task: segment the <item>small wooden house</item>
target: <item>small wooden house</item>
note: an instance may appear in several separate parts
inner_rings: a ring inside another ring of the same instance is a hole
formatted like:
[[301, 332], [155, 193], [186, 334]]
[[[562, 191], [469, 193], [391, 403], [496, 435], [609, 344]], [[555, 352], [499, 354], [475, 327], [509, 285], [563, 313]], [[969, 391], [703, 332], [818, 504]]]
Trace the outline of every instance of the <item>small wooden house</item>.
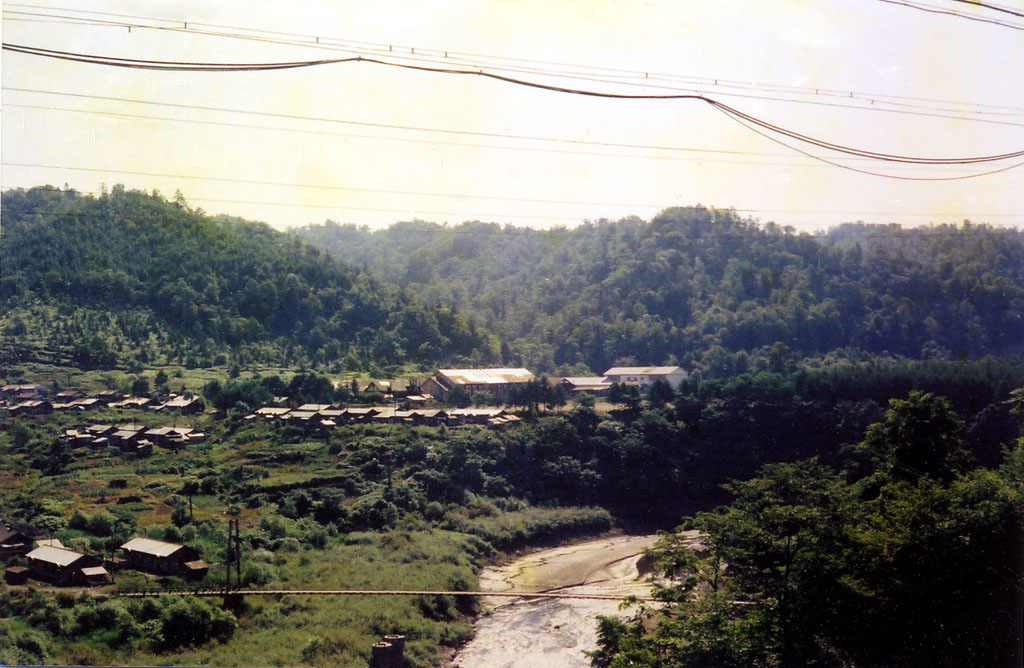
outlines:
[[128, 568], [163, 574], [174, 574], [198, 576], [205, 574], [209, 567], [196, 550], [187, 546], [146, 538], [138, 537], [130, 540], [121, 546]]
[[33, 550], [26, 555], [29, 562], [29, 570], [33, 578], [61, 585], [89, 585], [105, 578], [106, 572], [99, 558], [63, 548], [44, 546]]
[[204, 408], [203, 402], [198, 399], [193, 398], [189, 399], [183, 398], [177, 398], [169, 401], [158, 407], [156, 410], [164, 412], [174, 411], [184, 415], [191, 415], [201, 413]]
[[4, 575], [4, 582], [9, 585], [23, 585], [27, 583], [28, 579], [28, 568], [21, 566], [11, 566], [6, 569]]
[[10, 408], [10, 416], [27, 415], [43, 415], [53, 413], [53, 405], [49, 400], [41, 399], [34, 399], [21, 402]]
[[31, 549], [32, 539], [25, 534], [12, 528], [4, 527], [0, 527], [0, 559], [27, 553]]

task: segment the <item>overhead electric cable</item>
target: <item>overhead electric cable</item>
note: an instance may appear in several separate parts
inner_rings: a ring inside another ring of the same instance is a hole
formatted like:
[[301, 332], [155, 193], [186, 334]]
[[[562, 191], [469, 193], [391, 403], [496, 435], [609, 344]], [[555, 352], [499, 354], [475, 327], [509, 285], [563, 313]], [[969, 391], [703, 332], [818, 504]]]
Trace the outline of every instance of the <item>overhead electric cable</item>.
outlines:
[[[382, 44], [353, 40], [214, 24], [63, 8], [49, 8], [53, 11], [67, 11], [84, 14], [134, 18], [171, 24], [167, 27], [94, 19], [98, 25], [141, 28], [246, 40], [344, 52], [360, 55], [370, 53], [395, 59], [448, 63], [460, 61], [467, 65], [507, 71], [608, 82], [605, 78], [612, 77], [619, 85], [641, 85], [645, 87], [666, 87], [652, 85], [652, 80], [683, 82], [693, 85], [712, 86], [717, 94], [809, 104], [824, 104], [815, 101], [731, 93], [724, 89], [766, 90], [775, 92], [818, 97], [826, 96], [860, 100], [873, 106], [841, 104], [830, 105], [865, 110], [893, 112], [898, 110], [879, 108], [877, 104], [919, 108], [935, 108], [922, 105], [897, 101], [904, 100], [987, 109], [1004, 109], [1015, 115], [1024, 111], [1020, 108], [874, 93], [860, 93], [855, 91], [731, 80], [722, 78], [684, 76], [655, 72], [642, 72], [598, 66], [559, 63], [552, 61], [501, 56], [491, 56], [428, 48]], [[213, 32], [199, 29], [195, 26], [207, 26], [224, 30], [243, 31], [246, 35], [235, 32]], [[10, 13], [44, 16], [65, 17], [60, 14], [44, 14], [6, 10]], [[980, 111], [966, 113], [1001, 115], [1008, 112]], [[8, 5], [40, 9], [34, 5], [8, 3]], [[250, 33], [274, 35], [270, 40]], [[642, 79], [642, 84], [627, 81], [623, 79]], [[552, 70], [548, 66], [571, 69]]]
[[991, 175], [1011, 170], [1024, 165], [1024, 162], [1016, 163], [1002, 168], [981, 173], [951, 177], [911, 177], [875, 172], [846, 165], [814, 155], [799, 148], [792, 146], [753, 127], [737, 117], [727, 113], [734, 121], [752, 131], [780, 145], [800, 153], [806, 156], [833, 166], [843, 169], [867, 175], [901, 180], [920, 181], [946, 181], [961, 180]]
[[990, 9], [994, 11], [1000, 12], [1019, 17], [1024, 18], [1024, 12], [1018, 11], [1014, 9], [992, 3], [984, 2], [980, 0], [949, 0], [952, 2], [956, 2], [966, 4], [973, 7], [978, 7]]
[[[1024, 150], [995, 155], [948, 158], [931, 158], [870, 151], [819, 139], [784, 128], [740, 111], [706, 96], [697, 94], [630, 94], [571, 88], [516, 78], [490, 72], [399, 63], [359, 56], [349, 58], [267, 63], [213, 63], [117, 58], [4, 43], [3, 49], [44, 57], [109, 66], [177, 71], [252, 71], [286, 69], [348, 63], [370, 63], [384, 66], [445, 74], [479, 76], [515, 85], [567, 94], [609, 99], [644, 100], [691, 100], [703, 102], [732, 117], [739, 117], [766, 130], [822, 148], [846, 154], [886, 161], [919, 164], [971, 164], [1000, 161], [1024, 156]], [[815, 154], [803, 153], [811, 158], [823, 160]], [[890, 176], [879, 173], [870, 174], [886, 178]], [[964, 176], [971, 179], [985, 174]]]
[[[713, 149], [677, 149], [649, 147], [656, 151], [675, 150], [703, 153], [721, 153], [785, 159], [789, 162], [769, 161], [734, 160], [717, 157], [623, 153], [562, 149], [531, 146], [471, 143], [401, 137], [335, 132], [312, 129], [237, 123], [222, 121], [180, 118], [91, 109], [79, 109], [5, 102], [4, 107], [105, 116], [117, 120], [152, 120], [164, 122], [207, 125], [236, 128], [295, 133], [318, 136], [333, 136], [357, 139], [438, 145], [474, 149], [512, 150], [584, 156], [627, 158], [641, 160], [668, 160], [706, 163], [794, 167], [802, 157], [788, 154], [751, 151], [720, 151]], [[929, 167], [937, 167], [940, 171], [952, 169], [945, 166], [916, 166], [895, 168], [920, 170]], [[806, 166], [831, 167], [827, 164], [818, 163]], [[869, 160], [852, 157], [847, 160]]]
[[929, 13], [951, 16], [968, 20], [995, 25], [1016, 30], [1024, 31], [1024, 25], [1015, 24], [1000, 20], [972, 15], [943, 8], [938, 6], [904, 0], [879, 0], [880, 2], [908, 7]]
[[268, 112], [245, 109], [194, 105], [79, 93], [3, 86], [5, 91], [34, 93], [75, 98], [124, 102], [142, 105], [266, 117], [288, 120], [321, 122], [325, 123], [450, 135], [532, 141], [562, 145], [582, 145], [691, 153], [706, 153], [730, 155], [766, 155], [758, 152], [718, 149], [714, 149], [647, 144], [637, 144], [516, 134], [404, 125]]

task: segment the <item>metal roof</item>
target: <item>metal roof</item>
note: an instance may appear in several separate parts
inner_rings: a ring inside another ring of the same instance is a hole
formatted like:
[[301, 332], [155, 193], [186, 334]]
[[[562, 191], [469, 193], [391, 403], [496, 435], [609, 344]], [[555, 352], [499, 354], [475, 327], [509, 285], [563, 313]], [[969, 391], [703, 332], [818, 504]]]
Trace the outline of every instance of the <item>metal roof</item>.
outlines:
[[575, 386], [593, 386], [610, 385], [611, 383], [608, 379], [602, 376], [590, 376], [586, 377], [564, 377], [561, 379]]
[[607, 370], [604, 375], [606, 376], [617, 375], [667, 375], [680, 372], [685, 373], [681, 367], [675, 366], [650, 366], [648, 367], [614, 367]]
[[133, 551], [160, 557], [165, 557], [169, 556], [184, 546], [146, 538], [136, 537], [121, 545], [121, 549], [128, 551]]
[[37, 560], [62, 566], [68, 566], [86, 555], [69, 549], [49, 546], [45, 546], [34, 549], [25, 556], [31, 560]]
[[36, 541], [37, 546], [42, 547], [46, 546], [59, 548], [66, 549], [62, 542], [56, 538], [52, 538], [48, 539], [44, 539]]
[[282, 415], [287, 413], [292, 409], [283, 407], [272, 407], [268, 406], [266, 407], [262, 407], [256, 410], [256, 413], [262, 415]]
[[194, 399], [177, 399], [166, 402], [163, 406], [166, 408], [188, 407], [198, 400]]
[[489, 368], [485, 369], [439, 369], [438, 373], [455, 384], [462, 385], [478, 385], [489, 384], [498, 385], [514, 383], [525, 383], [534, 379], [534, 375], [528, 370], [524, 368]]

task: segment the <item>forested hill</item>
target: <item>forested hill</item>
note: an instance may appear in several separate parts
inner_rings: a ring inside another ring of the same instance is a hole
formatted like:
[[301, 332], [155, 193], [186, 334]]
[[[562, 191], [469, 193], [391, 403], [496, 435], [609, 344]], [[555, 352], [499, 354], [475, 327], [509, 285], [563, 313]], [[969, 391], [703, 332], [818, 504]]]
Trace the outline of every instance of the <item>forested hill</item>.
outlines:
[[471, 222], [451, 227], [419, 222], [401, 223], [379, 232], [331, 223], [303, 228], [293, 234], [344, 260], [364, 264], [385, 280], [400, 284], [434, 302], [461, 306], [502, 337], [504, 362], [549, 372], [558, 368], [601, 372], [618, 360], [649, 364], [676, 362], [718, 377], [771, 366], [784, 367], [795, 357], [816, 356], [840, 349], [921, 358], [971, 358], [987, 354], [1020, 353], [1024, 330], [1024, 233], [968, 223], [909, 229], [891, 225], [846, 224], [818, 237], [742, 219], [732, 211], [700, 208], [669, 208], [648, 222], [635, 218], [543, 231]]
[[447, 306], [428, 307], [380, 281], [264, 224], [207, 215], [183, 202], [116, 186], [98, 197], [48, 187], [4, 191], [2, 198], [2, 289], [5, 353], [16, 358], [45, 354], [86, 368], [165, 360], [206, 366], [218, 358], [252, 358], [292, 365], [339, 361], [360, 367], [372, 362], [388, 364], [412, 361], [434, 364], [448, 360], [492, 359], [498, 346]]

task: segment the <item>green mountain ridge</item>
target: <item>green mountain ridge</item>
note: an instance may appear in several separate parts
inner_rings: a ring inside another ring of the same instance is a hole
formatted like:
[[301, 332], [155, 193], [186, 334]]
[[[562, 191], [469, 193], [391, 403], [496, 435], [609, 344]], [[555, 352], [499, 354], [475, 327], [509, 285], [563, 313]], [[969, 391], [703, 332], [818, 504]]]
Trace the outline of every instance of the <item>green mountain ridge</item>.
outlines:
[[180, 196], [171, 202], [158, 195], [115, 187], [97, 198], [49, 187], [6, 191], [2, 199], [4, 223], [0, 240], [4, 261], [2, 287], [6, 332], [11, 338], [69, 352], [70, 362], [85, 368], [106, 367], [132, 358], [144, 364], [161, 357], [207, 366], [219, 356], [301, 365], [343, 360], [357, 368], [373, 363], [433, 362], [493, 357], [493, 343], [450, 307], [429, 307], [374, 278], [264, 224], [224, 216], [212, 217], [188, 207]]
[[556, 369], [601, 372], [615, 363], [677, 363], [716, 377], [749, 371], [776, 346], [781, 355], [818, 356], [840, 349], [917, 358], [971, 358], [989, 354], [1019, 353], [1024, 336], [1024, 234], [1017, 230], [968, 223], [907, 229], [894, 225], [847, 224], [818, 236], [744, 219], [731, 210], [691, 207], [667, 209], [648, 222], [635, 218], [587, 223], [572, 229], [533, 230], [473, 222], [449, 227], [418, 221], [396, 224], [380, 232], [329, 222], [291, 232], [342, 260], [363, 263], [382, 279], [415, 291], [431, 302], [460, 306], [501, 337], [504, 362], [550, 373]]
[[180, 195], [172, 199], [117, 187], [96, 197], [48, 187], [3, 192], [2, 279], [4, 358], [14, 362], [35, 356], [85, 369], [164, 362], [206, 367], [232, 361], [382, 373], [442, 366], [525, 366], [536, 373], [590, 375], [617, 364], [679, 364], [706, 379], [767, 370], [788, 373], [800, 359], [834, 357], [859, 360], [869, 356], [959, 360], [1021, 353], [1024, 330], [1024, 236], [1019, 230], [967, 223], [906, 229], [893, 225], [847, 224], [816, 236], [739, 217], [734, 211], [696, 207], [667, 209], [648, 222], [634, 217], [542, 231], [471, 222], [450, 227], [413, 220], [378, 231], [330, 222], [282, 233], [264, 224], [192, 210]]

